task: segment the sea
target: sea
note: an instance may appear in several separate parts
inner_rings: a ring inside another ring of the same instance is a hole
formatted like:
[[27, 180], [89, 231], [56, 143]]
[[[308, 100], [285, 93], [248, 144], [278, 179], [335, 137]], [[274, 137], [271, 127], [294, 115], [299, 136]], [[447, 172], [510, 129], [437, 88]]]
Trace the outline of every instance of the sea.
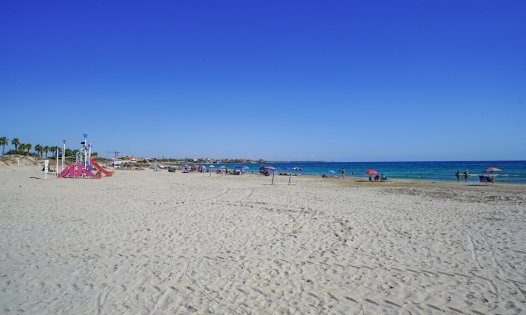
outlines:
[[[312, 175], [321, 176], [325, 174], [332, 174], [336, 176], [341, 175], [341, 169], [344, 168], [347, 176], [368, 178], [370, 176], [364, 173], [367, 169], [377, 170], [379, 175], [384, 174], [387, 178], [438, 181], [457, 181], [455, 174], [458, 170], [462, 173], [467, 170], [469, 173], [468, 182], [479, 182], [479, 175], [488, 175], [484, 170], [491, 167], [501, 169], [502, 171], [492, 173], [496, 183], [517, 184], [526, 184], [526, 161], [437, 161], [435, 162], [271, 162], [263, 164], [216, 164], [215, 167], [244, 168], [248, 172], [258, 172], [261, 166], [271, 166], [275, 168], [275, 172], [287, 172], [300, 175]], [[299, 168], [302, 170], [294, 170], [294, 168]]]

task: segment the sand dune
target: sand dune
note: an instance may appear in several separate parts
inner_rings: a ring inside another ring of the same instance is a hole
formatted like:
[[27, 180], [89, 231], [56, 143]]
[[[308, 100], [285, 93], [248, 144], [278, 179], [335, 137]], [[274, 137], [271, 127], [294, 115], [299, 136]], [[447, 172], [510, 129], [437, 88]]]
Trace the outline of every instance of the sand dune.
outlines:
[[16, 155], [1, 155], [0, 158], [0, 167], [7, 166], [16, 166], [20, 163], [20, 166], [36, 166], [42, 164], [43, 162], [39, 159], [32, 156]]
[[144, 171], [119, 171], [114, 177], [98, 180], [42, 179], [42, 174], [33, 168], [0, 167], [0, 309], [2, 313], [89, 314], [126, 313], [137, 314], [190, 313], [355, 313], [359, 314], [426, 313], [514, 314], [526, 310], [526, 187], [464, 187], [451, 184], [378, 183], [374, 184], [303, 177], [293, 178], [293, 185], [287, 185], [288, 178], [278, 178], [275, 186], [268, 178], [257, 176], [224, 176]]

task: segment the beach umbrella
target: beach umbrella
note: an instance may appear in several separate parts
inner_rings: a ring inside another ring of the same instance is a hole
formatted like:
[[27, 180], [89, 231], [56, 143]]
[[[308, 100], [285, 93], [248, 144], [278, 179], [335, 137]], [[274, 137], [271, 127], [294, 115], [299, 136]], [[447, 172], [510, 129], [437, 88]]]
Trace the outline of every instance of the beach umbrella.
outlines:
[[489, 167], [491, 168], [487, 168], [486, 167], [485, 172], [490, 172], [490, 173], [502, 171], [501, 169], [493, 167]]
[[363, 173], [370, 175], [376, 175], [379, 173], [375, 170], [369, 169], [367, 170]]
[[[271, 166], [265, 166], [260, 168], [260, 173], [262, 169], [266, 170], [267, 172], [270, 171], [272, 172], [272, 183], [271, 183], [273, 186], [274, 182], [274, 177], [276, 168]], [[267, 175], [266, 173], [265, 175]]]

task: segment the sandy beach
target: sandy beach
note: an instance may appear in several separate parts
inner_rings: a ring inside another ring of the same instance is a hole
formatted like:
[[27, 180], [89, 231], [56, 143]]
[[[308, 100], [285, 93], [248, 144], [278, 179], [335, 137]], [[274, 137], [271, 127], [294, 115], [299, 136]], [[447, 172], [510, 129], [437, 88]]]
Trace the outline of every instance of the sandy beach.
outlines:
[[36, 167], [0, 167], [0, 312], [4, 314], [168, 314], [172, 313], [273, 314], [281, 313], [410, 314], [462, 313], [469, 314], [517, 314], [526, 311], [526, 186], [489, 185], [403, 181], [376, 183], [294, 176], [289, 186], [287, 177], [276, 177], [276, 185], [270, 185], [270, 178], [256, 175], [228, 176], [142, 171], [119, 171], [112, 177], [99, 180], [45, 179]]

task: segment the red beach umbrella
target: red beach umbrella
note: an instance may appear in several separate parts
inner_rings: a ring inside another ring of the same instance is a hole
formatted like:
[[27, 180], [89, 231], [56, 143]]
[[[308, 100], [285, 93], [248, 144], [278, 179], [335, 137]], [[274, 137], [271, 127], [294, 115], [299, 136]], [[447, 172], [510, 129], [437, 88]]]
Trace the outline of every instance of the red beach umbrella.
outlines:
[[372, 175], [376, 175], [379, 173], [375, 170], [369, 169], [365, 171], [365, 174]]

